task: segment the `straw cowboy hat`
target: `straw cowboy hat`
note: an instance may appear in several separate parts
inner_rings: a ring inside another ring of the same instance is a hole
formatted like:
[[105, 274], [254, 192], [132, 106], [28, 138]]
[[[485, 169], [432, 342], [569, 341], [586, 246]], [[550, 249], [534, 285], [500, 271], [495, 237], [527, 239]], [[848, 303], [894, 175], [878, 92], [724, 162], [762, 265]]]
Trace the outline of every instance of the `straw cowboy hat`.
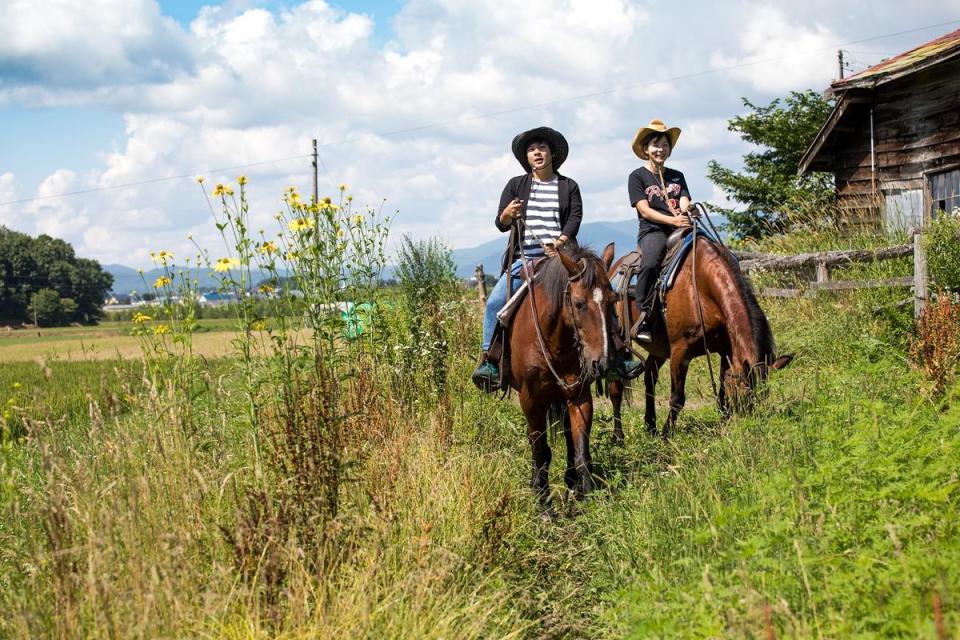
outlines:
[[566, 159], [569, 151], [568, 143], [562, 134], [552, 128], [543, 126], [519, 134], [513, 139], [511, 147], [514, 155], [526, 172], [531, 172], [531, 167], [527, 159], [527, 148], [532, 140], [545, 140], [551, 149], [553, 170], [557, 170]]
[[658, 119], [652, 119], [649, 124], [639, 130], [634, 139], [632, 146], [633, 150], [637, 156], [644, 160], [649, 159], [643, 147], [646, 140], [650, 135], [659, 133], [666, 134], [670, 142], [671, 152], [675, 146], [682, 130], [676, 127], [668, 128], [664, 122]]

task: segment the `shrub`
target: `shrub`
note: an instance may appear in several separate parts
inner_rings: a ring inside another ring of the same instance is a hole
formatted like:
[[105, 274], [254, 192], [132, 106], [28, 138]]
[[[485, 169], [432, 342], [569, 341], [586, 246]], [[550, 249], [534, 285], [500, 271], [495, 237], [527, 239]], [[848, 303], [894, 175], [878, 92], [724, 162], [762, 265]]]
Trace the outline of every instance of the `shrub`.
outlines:
[[937, 296], [936, 301], [925, 308], [918, 321], [916, 335], [911, 339], [910, 350], [910, 358], [913, 366], [924, 374], [933, 384], [932, 394], [939, 396], [943, 394], [947, 386], [954, 377], [957, 365], [960, 360], [960, 303], [947, 294]]
[[929, 274], [933, 285], [937, 288], [956, 292], [960, 290], [960, 209], [954, 209], [952, 214], [941, 214], [934, 219], [930, 225], [926, 241]]
[[442, 395], [446, 388], [448, 344], [444, 321], [449, 314], [445, 313], [445, 306], [458, 297], [459, 289], [455, 273], [455, 267], [449, 247], [439, 239], [417, 240], [404, 236], [399, 250], [397, 272], [406, 310], [404, 330], [409, 334], [409, 347], [403, 352], [403, 367], [409, 371], [416, 369], [423, 372], [429, 385]]

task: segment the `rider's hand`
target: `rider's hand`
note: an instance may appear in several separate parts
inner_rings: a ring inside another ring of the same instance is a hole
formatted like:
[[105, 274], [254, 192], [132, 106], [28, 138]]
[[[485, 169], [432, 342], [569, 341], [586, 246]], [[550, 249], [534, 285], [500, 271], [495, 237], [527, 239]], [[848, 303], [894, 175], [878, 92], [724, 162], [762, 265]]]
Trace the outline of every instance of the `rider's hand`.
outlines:
[[500, 215], [501, 222], [505, 224], [509, 224], [520, 215], [522, 208], [522, 201], [515, 198], [503, 210]]
[[675, 216], [672, 222], [675, 227], [680, 228], [685, 228], [691, 226], [691, 220], [685, 215], [681, 215], [679, 216]]

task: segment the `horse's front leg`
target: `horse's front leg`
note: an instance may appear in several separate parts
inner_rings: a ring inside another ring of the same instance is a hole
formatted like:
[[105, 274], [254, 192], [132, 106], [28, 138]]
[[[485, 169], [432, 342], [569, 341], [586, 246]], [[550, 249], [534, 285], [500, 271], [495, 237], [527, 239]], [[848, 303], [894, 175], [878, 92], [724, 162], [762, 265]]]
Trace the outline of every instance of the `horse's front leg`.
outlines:
[[568, 401], [568, 409], [571, 437], [568, 441], [568, 446], [573, 445], [573, 460], [577, 478], [575, 493], [579, 499], [593, 490], [592, 465], [589, 448], [589, 443], [593, 412], [593, 399], [588, 387], [578, 395], [580, 396]]
[[657, 433], [656, 410], [656, 398], [655, 393], [660, 369], [664, 363], [664, 359], [651, 355], [646, 360], [644, 372], [645, 402], [645, 426], [648, 433], [654, 437]]
[[731, 414], [729, 398], [727, 392], [727, 378], [729, 374], [731, 354], [720, 352], [720, 360], [718, 400], [718, 409], [722, 419], [725, 420], [729, 419]]
[[618, 379], [612, 379], [607, 382], [607, 390], [613, 409], [613, 422], [614, 430], [613, 435], [615, 444], [623, 446], [625, 439], [622, 427], [622, 403], [625, 386], [622, 380]]
[[685, 383], [690, 361], [686, 345], [671, 350], [670, 364], [671, 370], [671, 390], [669, 415], [664, 427], [663, 437], [668, 438], [672, 435], [675, 428], [677, 418], [685, 403]]
[[532, 451], [531, 487], [542, 508], [548, 508], [550, 501], [548, 473], [552, 455], [547, 438], [547, 422], [546, 418], [547, 404], [535, 402], [526, 390], [521, 390], [519, 400], [528, 423], [528, 438]]

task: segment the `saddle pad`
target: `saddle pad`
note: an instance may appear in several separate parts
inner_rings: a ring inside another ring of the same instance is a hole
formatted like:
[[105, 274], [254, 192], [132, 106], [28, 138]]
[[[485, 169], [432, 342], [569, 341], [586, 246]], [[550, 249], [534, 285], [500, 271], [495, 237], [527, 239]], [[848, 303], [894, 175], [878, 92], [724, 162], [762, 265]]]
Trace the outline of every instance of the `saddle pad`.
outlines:
[[[667, 256], [668, 263], [662, 270], [658, 283], [661, 300], [672, 287], [679, 272], [681, 266], [693, 243], [694, 234], [688, 233], [682, 239], [676, 250], [672, 256]], [[712, 231], [708, 229], [699, 220], [694, 223], [697, 225], [697, 236], [702, 237], [711, 242], [719, 243], [720, 241]]]
[[498, 321], [504, 328], [509, 327], [513, 317], [524, 297], [528, 288], [528, 282], [524, 280], [504, 306], [497, 314]]

